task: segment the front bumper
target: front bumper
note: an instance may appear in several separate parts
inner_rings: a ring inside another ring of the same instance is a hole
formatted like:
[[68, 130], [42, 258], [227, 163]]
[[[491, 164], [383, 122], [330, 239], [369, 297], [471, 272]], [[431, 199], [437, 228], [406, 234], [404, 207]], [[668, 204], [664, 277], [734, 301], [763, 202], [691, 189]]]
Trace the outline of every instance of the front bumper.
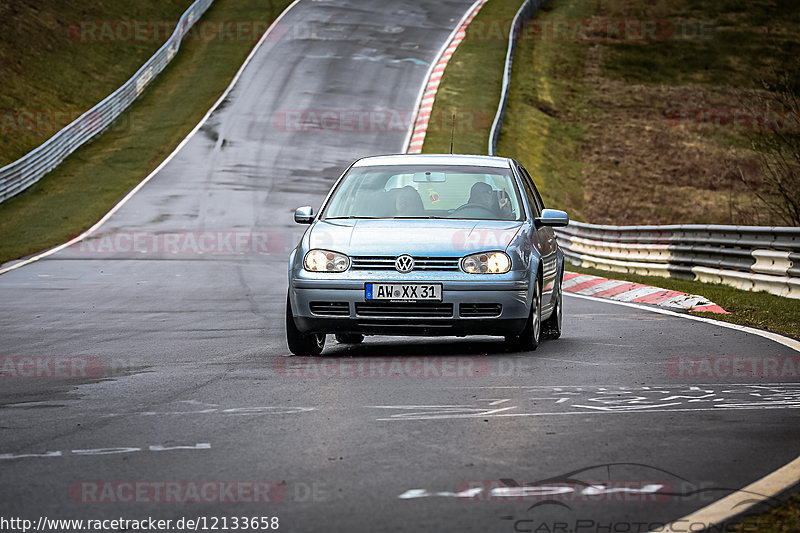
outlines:
[[[296, 325], [303, 333], [349, 333], [397, 335], [514, 335], [521, 332], [529, 315], [529, 282], [510, 274], [503, 280], [469, 279], [443, 280], [428, 276], [417, 278], [388, 279], [377, 274], [374, 278], [350, 279], [296, 278], [291, 281], [290, 298]], [[364, 284], [369, 282], [413, 283], [442, 283], [442, 302], [384, 302], [366, 301]]]

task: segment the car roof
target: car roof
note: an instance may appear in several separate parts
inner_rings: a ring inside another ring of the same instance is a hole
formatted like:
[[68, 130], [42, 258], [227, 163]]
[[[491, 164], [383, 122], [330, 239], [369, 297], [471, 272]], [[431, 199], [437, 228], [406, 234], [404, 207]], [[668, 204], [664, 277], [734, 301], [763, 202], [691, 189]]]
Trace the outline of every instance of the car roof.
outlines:
[[354, 167], [371, 166], [391, 166], [395, 165], [399, 166], [416, 165], [448, 165], [481, 166], [499, 168], [507, 168], [511, 165], [509, 158], [478, 155], [448, 154], [399, 154], [397, 155], [386, 155], [366, 157], [358, 160], [353, 165]]

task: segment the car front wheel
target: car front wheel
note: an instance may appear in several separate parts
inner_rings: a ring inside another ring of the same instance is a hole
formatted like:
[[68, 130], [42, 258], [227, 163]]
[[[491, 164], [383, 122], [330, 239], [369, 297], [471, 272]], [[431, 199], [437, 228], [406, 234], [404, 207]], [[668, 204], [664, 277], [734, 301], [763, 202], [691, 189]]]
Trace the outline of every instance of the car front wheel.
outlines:
[[541, 288], [538, 282], [534, 285], [534, 290], [529, 318], [522, 332], [517, 336], [505, 338], [512, 347], [527, 351], [533, 351], [537, 349], [540, 343], [542, 330], [541, 311]]
[[323, 350], [325, 343], [325, 334], [305, 334], [299, 331], [295, 324], [289, 297], [287, 296], [285, 324], [286, 328], [286, 335], [287, 343], [292, 354], [300, 356], [319, 356]]

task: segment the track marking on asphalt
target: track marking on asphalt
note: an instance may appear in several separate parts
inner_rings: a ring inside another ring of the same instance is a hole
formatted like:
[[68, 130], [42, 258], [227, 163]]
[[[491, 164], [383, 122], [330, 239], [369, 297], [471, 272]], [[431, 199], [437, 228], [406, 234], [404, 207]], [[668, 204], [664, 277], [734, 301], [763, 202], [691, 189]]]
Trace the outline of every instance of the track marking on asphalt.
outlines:
[[45, 258], [85, 239], [96, 231], [122, 207], [145, 185], [163, 169], [183, 148], [205, 124], [210, 117], [225, 100], [239, 80], [245, 70], [261, 47], [267, 40], [274, 29], [279, 27], [282, 19], [301, 0], [294, 0], [270, 25], [251, 51], [224, 92], [195, 127], [167, 157], [164, 161], [160, 164], [115, 205], [96, 223], [83, 233], [67, 242], [23, 260], [4, 268], [0, 268], [0, 275]]
[[713, 319], [668, 310], [640, 304], [598, 298], [565, 292], [564, 294], [571, 297], [589, 300], [608, 304], [625, 306], [648, 311], [655, 313], [702, 322], [759, 336], [773, 341], [788, 347], [796, 351], [800, 352], [800, 341], [777, 333], [772, 332]]
[[516, 406], [494, 409], [489, 409], [477, 406], [411, 406], [393, 405], [391, 406], [365, 406], [372, 409], [403, 410], [408, 410], [413, 412], [390, 415], [390, 418], [379, 418], [378, 421], [393, 420], [419, 420], [438, 419], [461, 418], [476, 418], [494, 415], [516, 408]]
[[[663, 533], [696, 531], [692, 528], [694, 524], [705, 524], [704, 529], [727, 522], [735, 517], [780, 494], [800, 481], [800, 456], [789, 463], [777, 470], [743, 488], [701, 509], [668, 524], [663, 528], [656, 530]], [[729, 531], [726, 527], [721, 531]]]
[[[476, 400], [480, 402], [490, 401], [489, 407], [514, 401], [515, 405], [494, 409], [478, 405], [399, 405], [365, 406], [369, 409], [395, 410], [400, 412], [379, 418], [378, 421], [463, 419], [492, 417], [497, 418], [575, 415], [694, 412], [709, 411], [800, 409], [800, 382], [768, 385], [708, 385], [620, 387], [543, 387], [517, 388], [522, 392], [532, 389], [546, 394], [504, 399], [493, 398]], [[480, 389], [484, 387], [463, 387], [463, 389]]]
[[[153, 445], [148, 446], [146, 450], [141, 447], [135, 446], [109, 447], [105, 448], [85, 449], [72, 449], [69, 454], [77, 456], [92, 456], [125, 454], [145, 451], [156, 452], [173, 451], [182, 451], [205, 450], [211, 449], [211, 443], [198, 443], [193, 445], [179, 445], [175, 446]], [[42, 458], [65, 457], [67, 452], [60, 451], [50, 451], [39, 453], [4, 453], [0, 454], [0, 460], [10, 460], [34, 458]]]
[[312, 407], [308, 407], [264, 406], [252, 406], [250, 407], [244, 407], [226, 408], [222, 409], [215, 407], [211, 407], [204, 409], [185, 411], [144, 411], [121, 413], [108, 413], [99, 416], [104, 417], [145, 416], [171, 416], [190, 415], [217, 414], [243, 416], [268, 414], [273, 415], [295, 414], [314, 411], [318, 408]]
[[497, 405], [511, 401], [510, 399], [480, 399], [477, 401], [487, 401], [491, 402], [487, 405], [492, 406]]
[[592, 366], [604, 366], [604, 363], [595, 363], [583, 361], [578, 361], [559, 358], [547, 357], [537, 357], [537, 359], [547, 360], [570, 363], [575, 364], [580, 364]]

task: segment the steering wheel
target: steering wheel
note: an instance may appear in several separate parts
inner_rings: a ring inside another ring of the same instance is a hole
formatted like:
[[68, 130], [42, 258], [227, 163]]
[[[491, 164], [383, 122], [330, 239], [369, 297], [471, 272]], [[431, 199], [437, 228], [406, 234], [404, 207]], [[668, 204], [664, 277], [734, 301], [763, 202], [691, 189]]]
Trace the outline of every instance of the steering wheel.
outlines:
[[479, 212], [478, 216], [473, 218], [482, 218], [482, 215], [486, 214], [489, 215], [489, 219], [497, 219], [498, 217], [497, 213], [485, 206], [480, 204], [466, 204], [459, 207], [450, 213], [449, 217], [457, 218], [457, 214], [463, 216], [463, 212], [470, 211], [477, 211]]

